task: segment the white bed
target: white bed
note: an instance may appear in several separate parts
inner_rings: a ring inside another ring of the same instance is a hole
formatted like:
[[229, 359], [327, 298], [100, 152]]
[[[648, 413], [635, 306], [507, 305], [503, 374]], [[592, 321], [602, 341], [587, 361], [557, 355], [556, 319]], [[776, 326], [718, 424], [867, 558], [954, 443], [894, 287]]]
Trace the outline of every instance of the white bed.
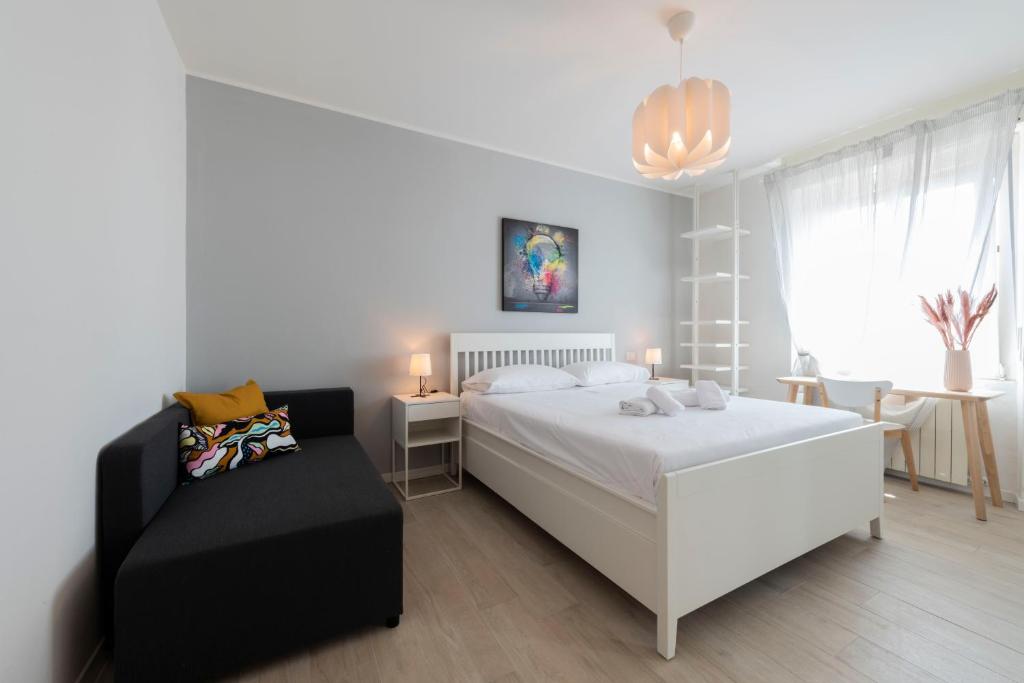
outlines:
[[632, 417], [619, 414], [618, 401], [646, 394], [648, 383], [621, 383], [552, 391], [505, 394], [483, 394], [467, 390], [462, 393], [463, 418], [510, 441], [540, 453], [578, 473], [648, 503], [655, 504], [657, 484], [662, 474], [861, 426], [863, 419], [855, 413], [784, 402], [733, 397], [726, 411], [691, 409], [676, 418], [663, 415]]
[[[667, 658], [674, 657], [678, 618], [804, 553], [867, 522], [874, 537], [882, 537], [883, 423], [821, 423], [820, 415], [836, 418], [829, 410], [786, 404], [786, 409], [735, 399], [718, 419], [694, 410], [694, 424], [719, 422], [717, 435], [674, 432], [676, 427], [658, 425], [674, 418], [595, 416], [595, 404], [614, 399], [615, 390], [569, 390], [502, 401], [476, 396], [465, 399], [463, 442], [464, 468], [658, 615], [657, 651]], [[458, 393], [463, 379], [482, 370], [505, 365], [535, 363], [558, 367], [581, 360], [612, 360], [615, 356], [614, 335], [599, 333], [468, 333], [451, 335], [450, 387]], [[757, 429], [753, 424], [777, 409], [785, 411], [787, 427], [781, 430]], [[754, 432], [748, 442], [722, 437], [731, 428]], [[538, 416], [531, 429], [529, 415], [544, 413], [541, 403], [560, 406], [556, 415]], [[674, 441], [689, 437], [695, 444], [686, 448], [670, 443], [652, 448], [659, 440]], [[601, 449], [580, 447], [580, 438], [601, 441]], [[824, 433], [810, 436], [808, 421]], [[649, 500], [653, 477], [654, 501]]]

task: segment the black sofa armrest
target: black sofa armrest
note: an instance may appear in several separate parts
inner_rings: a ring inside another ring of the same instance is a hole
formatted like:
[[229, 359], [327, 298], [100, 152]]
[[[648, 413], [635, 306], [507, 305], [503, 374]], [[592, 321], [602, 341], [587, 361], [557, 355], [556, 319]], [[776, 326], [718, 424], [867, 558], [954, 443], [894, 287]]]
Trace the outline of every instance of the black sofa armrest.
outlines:
[[176, 403], [150, 417], [104, 446], [99, 453], [97, 464], [97, 548], [103, 625], [108, 636], [112, 640], [113, 591], [116, 575], [122, 563], [144, 529], [178, 485], [178, 454], [177, 445], [179, 424], [190, 422], [188, 410]]
[[296, 439], [341, 435], [351, 435], [354, 431], [354, 396], [350, 387], [286, 391], [264, 391], [267, 406], [272, 410], [288, 404], [293, 434]]

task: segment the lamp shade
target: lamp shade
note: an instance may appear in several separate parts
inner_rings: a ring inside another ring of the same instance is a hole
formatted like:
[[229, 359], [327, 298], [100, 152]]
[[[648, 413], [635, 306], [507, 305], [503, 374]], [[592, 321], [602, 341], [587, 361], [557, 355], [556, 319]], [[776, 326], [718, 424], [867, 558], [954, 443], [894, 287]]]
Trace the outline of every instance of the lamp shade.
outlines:
[[723, 163], [728, 153], [731, 141], [730, 122], [730, 91], [720, 81], [693, 77], [682, 81], [676, 86], [662, 85], [645, 98], [636, 109], [633, 117], [632, 158], [635, 169], [646, 178], [676, 180], [684, 174], [696, 176]]
[[430, 376], [432, 373], [430, 353], [420, 353], [418, 354], [412, 354], [410, 360], [409, 375], [414, 376]]
[[645, 364], [662, 364], [662, 352], [661, 348], [648, 348], [645, 352]]

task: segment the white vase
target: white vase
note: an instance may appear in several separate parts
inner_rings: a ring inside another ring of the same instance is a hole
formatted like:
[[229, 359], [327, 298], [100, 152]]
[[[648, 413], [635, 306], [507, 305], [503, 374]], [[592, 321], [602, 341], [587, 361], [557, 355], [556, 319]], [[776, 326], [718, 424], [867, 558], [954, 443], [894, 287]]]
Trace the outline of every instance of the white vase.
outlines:
[[973, 385], [973, 379], [970, 352], [965, 349], [947, 349], [945, 362], [944, 385], [947, 390], [954, 391], [969, 391]]

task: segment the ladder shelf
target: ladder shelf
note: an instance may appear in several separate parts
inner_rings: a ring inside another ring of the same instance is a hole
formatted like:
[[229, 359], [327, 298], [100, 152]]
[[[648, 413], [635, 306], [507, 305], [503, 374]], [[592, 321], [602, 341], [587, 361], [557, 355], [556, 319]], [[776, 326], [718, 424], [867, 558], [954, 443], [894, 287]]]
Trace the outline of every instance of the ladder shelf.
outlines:
[[[689, 370], [691, 382], [698, 380], [700, 372], [719, 373], [729, 373], [729, 386], [722, 388], [733, 394], [742, 393], [747, 390], [740, 385], [740, 372], [749, 368], [740, 364], [740, 349], [749, 348], [749, 344], [740, 341], [740, 328], [750, 323], [740, 319], [740, 282], [750, 279], [748, 275], [741, 274], [739, 270], [739, 258], [740, 238], [750, 235], [750, 231], [740, 227], [739, 216], [739, 171], [732, 171], [733, 210], [732, 225], [718, 224], [700, 228], [700, 195], [695, 187], [693, 199], [692, 229], [681, 233], [680, 237], [691, 242], [691, 264], [690, 275], [681, 277], [680, 282], [691, 284], [691, 320], [680, 321], [681, 325], [690, 325], [690, 341], [680, 342], [679, 347], [690, 350], [690, 362], [679, 365], [680, 369]], [[728, 318], [701, 318], [701, 284], [732, 283], [732, 309]], [[702, 273], [701, 262], [701, 244], [707, 242], [719, 242], [729, 240], [732, 246], [731, 271]], [[728, 327], [731, 332], [729, 342], [714, 338], [710, 340], [702, 339], [701, 329]], [[729, 350], [729, 361], [717, 362], [713, 355]], [[712, 359], [701, 359], [701, 350], [706, 350]]]
[[[715, 348], [732, 348], [733, 344], [730, 342], [700, 342], [696, 343], [688, 342], [681, 342], [679, 346], [684, 347]], [[748, 348], [750, 343], [740, 343], [737, 345], [741, 348]]]
[[[685, 283], [707, 283], [732, 282], [734, 277], [731, 273], [723, 272], [717, 272], [700, 275], [692, 276], [685, 276], [680, 279]], [[735, 277], [741, 280], [747, 280], [750, 276], [741, 274]]]
[[[682, 369], [695, 370], [700, 370], [712, 372], [724, 372], [731, 371], [734, 367], [731, 365], [720, 365], [703, 363], [701, 364], [682, 364], [678, 367]], [[748, 366], [739, 366], [740, 371], [748, 369]]]
[[[703, 240], [716, 241], [731, 238], [734, 231], [733, 226], [717, 225], [681, 233], [680, 236], [685, 239], [696, 240]], [[746, 236], [750, 234], [749, 230], [739, 229], [735, 229], [739, 236]]]

